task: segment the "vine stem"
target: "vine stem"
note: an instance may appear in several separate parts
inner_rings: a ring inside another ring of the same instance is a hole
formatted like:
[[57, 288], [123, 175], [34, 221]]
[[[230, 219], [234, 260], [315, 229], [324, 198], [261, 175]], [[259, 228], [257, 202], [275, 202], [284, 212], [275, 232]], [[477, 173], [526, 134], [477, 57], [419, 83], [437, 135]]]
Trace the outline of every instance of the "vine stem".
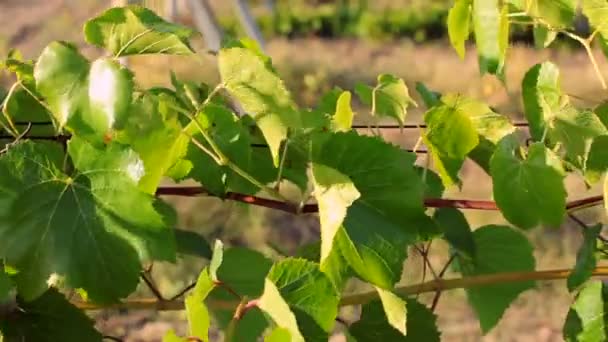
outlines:
[[[318, 212], [318, 208], [317, 204], [306, 204], [300, 208], [298, 205], [285, 201], [281, 201], [233, 192], [229, 192], [222, 198], [226, 199], [249, 204], [278, 210], [294, 214], [307, 213], [314, 213]], [[428, 198], [423, 201], [426, 208], [451, 208], [477, 210], [496, 211], [500, 210], [495, 202], [483, 200], [449, 199], [443, 198]], [[155, 194], [159, 196], [178, 196], [191, 197], [205, 195], [211, 195], [205, 188], [198, 186], [171, 186], [167, 187], [159, 187]], [[570, 212], [577, 210], [586, 208], [597, 205], [603, 202], [603, 196], [599, 195], [572, 201], [566, 204], [566, 210]]]
[[[394, 293], [406, 296], [422, 293], [441, 291], [463, 288], [471, 288], [481, 286], [527, 281], [542, 281], [566, 279], [573, 269], [554, 269], [541, 271], [523, 272], [508, 272], [449, 279], [438, 279], [412, 285], [399, 286], [395, 288]], [[116, 309], [137, 310], [180, 311], [184, 309], [184, 302], [180, 300], [159, 301], [155, 298], [145, 298], [143, 299], [132, 299], [119, 303], [103, 305], [76, 300], [71, 303], [82, 310], [95, 310]], [[378, 298], [377, 290], [344, 296], [340, 302], [340, 306], [348, 306], [365, 304]], [[224, 309], [233, 310], [241, 304], [239, 300], [218, 300], [208, 299], [206, 302], [209, 307], [215, 309]], [[608, 276], [608, 266], [594, 268], [592, 276]], [[243, 306], [249, 309], [256, 307], [258, 302], [254, 299]]]

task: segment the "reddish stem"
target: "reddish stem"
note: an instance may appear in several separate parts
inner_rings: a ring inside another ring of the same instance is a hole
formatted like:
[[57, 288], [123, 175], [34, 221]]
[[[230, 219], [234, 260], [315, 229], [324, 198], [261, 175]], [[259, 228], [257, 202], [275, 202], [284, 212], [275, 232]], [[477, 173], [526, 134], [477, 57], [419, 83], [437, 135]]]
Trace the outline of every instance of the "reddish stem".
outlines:
[[[282, 211], [295, 214], [299, 213], [314, 213], [318, 212], [318, 208], [317, 204], [307, 204], [299, 211], [295, 205], [281, 201], [244, 194], [229, 192], [222, 198], [226, 199], [250, 204]], [[482, 200], [448, 199], [442, 198], [428, 198], [423, 201], [426, 208], [443, 208], [447, 207], [461, 209], [483, 210], [490, 211], [500, 211], [495, 201]], [[156, 194], [160, 196], [168, 195], [179, 196], [188, 196], [211, 195], [206, 189], [197, 186], [185, 187], [159, 187]], [[567, 203], [566, 208], [568, 211], [599, 203], [604, 200], [602, 196], [593, 196], [586, 198], [572, 201]]]

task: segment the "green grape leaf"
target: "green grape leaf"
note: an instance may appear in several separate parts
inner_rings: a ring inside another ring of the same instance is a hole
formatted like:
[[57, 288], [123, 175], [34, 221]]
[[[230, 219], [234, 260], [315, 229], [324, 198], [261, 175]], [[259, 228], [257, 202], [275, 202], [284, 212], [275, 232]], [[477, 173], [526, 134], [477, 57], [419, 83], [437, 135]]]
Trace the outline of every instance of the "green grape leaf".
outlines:
[[[348, 204], [354, 202], [347, 210], [342, 229], [339, 229], [330, 250], [337, 247], [352, 269], [362, 278], [380, 287], [389, 289], [399, 279], [405, 254], [405, 246], [416, 238], [420, 224], [430, 219], [424, 215], [422, 199], [424, 187], [413, 165], [415, 158], [412, 154], [403, 151], [376, 138], [360, 136], [355, 132], [328, 134], [322, 143], [313, 146], [313, 162], [338, 172], [343, 176], [335, 177], [336, 173], [332, 171], [334, 178], [341, 179], [338, 183], [347, 184], [340, 196], [345, 196], [340, 208], [346, 208]], [[342, 219], [342, 211], [338, 211], [323, 210], [329, 215], [337, 214], [338, 219], [332, 223], [331, 228], [336, 227]], [[346, 177], [351, 181], [354, 187], [350, 187]], [[322, 264], [322, 269], [326, 271], [326, 265]], [[356, 191], [361, 195], [357, 200]], [[371, 225], [376, 229], [370, 230]]]
[[353, 338], [358, 342], [386, 341], [405, 342], [425, 341], [432, 342], [440, 342], [440, 334], [436, 325], [437, 317], [432, 311], [414, 299], [408, 298], [403, 300], [405, 312], [407, 313], [405, 330], [408, 332], [406, 336], [389, 324], [381, 302], [377, 300], [369, 303], [363, 306], [362, 313], [360, 320], [351, 325], [349, 331]]
[[13, 295], [14, 285], [8, 274], [5, 272], [3, 263], [0, 261], [0, 308], [4, 304], [8, 302], [13, 300]]
[[212, 257], [210, 261], [209, 268], [209, 273], [213, 281], [216, 282], [218, 281], [217, 272], [221, 265], [223, 261], [223, 244], [220, 240], [216, 240], [214, 246]]
[[[479, 101], [455, 94], [447, 94], [441, 98], [443, 103], [454, 108], [467, 115], [470, 119], [479, 137], [479, 142], [475, 148], [468, 153], [468, 156], [489, 174], [489, 162], [491, 157], [495, 150], [495, 144], [505, 136], [514, 132], [515, 128], [506, 116], [499, 114], [494, 111], [486, 104]], [[443, 156], [440, 160], [446, 160]], [[456, 158], [459, 162], [462, 158]]]
[[592, 184], [598, 182], [608, 169], [608, 135], [601, 135], [594, 138], [589, 149], [588, 157], [586, 162], [585, 175], [586, 181]]
[[[0, 228], [0, 250], [7, 263], [19, 270], [16, 278], [21, 296], [30, 301], [45, 292], [48, 277], [53, 273], [65, 276], [67, 285], [85, 290], [89, 298], [98, 302], [112, 302], [129, 294], [137, 287], [141, 266], [140, 261], [155, 260], [173, 261], [175, 257], [175, 244], [171, 228], [175, 220], [175, 215], [164, 202], [139, 191], [136, 186], [142, 172], [142, 163], [132, 151], [122, 146], [110, 145], [104, 151], [96, 149], [82, 140], [72, 138], [68, 145], [68, 151], [78, 171], [71, 178], [62, 173], [63, 152], [59, 144], [20, 143], [0, 158], [0, 172], [4, 181], [0, 186], [0, 192], [6, 195], [2, 208], [4, 221]], [[16, 245], [10, 241], [20, 241]], [[55, 241], [63, 241], [59, 246]]]
[[176, 250], [178, 254], [195, 256], [207, 259], [211, 259], [212, 253], [211, 248], [207, 240], [203, 236], [196, 232], [187, 230], [179, 229], [175, 228], [174, 232], [176, 244]]
[[[332, 248], [331, 252], [321, 265], [321, 269], [333, 283], [338, 293], [341, 293], [347, 281], [352, 275], [352, 271], [349, 266], [347, 261], [344, 258], [339, 248]], [[321, 244], [320, 241], [305, 245], [299, 248], [295, 255], [297, 257], [303, 258], [307, 260], [316, 262], [320, 260], [321, 248]]]
[[77, 135], [94, 138], [99, 141], [107, 137], [114, 128], [121, 128], [125, 123], [128, 116], [132, 98], [133, 87], [132, 74], [116, 61], [106, 58], [101, 58], [91, 63], [83, 56], [77, 50], [74, 46], [61, 42], [53, 42], [46, 47], [40, 56], [35, 66], [34, 73], [37, 89], [44, 98], [60, 127], [66, 126]]
[[[264, 288], [264, 281], [267, 274], [272, 266], [272, 262], [267, 258], [258, 252], [241, 247], [229, 248], [223, 253], [222, 262], [216, 273], [218, 280], [229, 285], [237, 294], [251, 298], [256, 298], [262, 295]], [[233, 341], [238, 342], [255, 342], [267, 326], [267, 322], [260, 310], [255, 309], [248, 311], [238, 323], [235, 328], [233, 337]], [[213, 314], [221, 329], [227, 328], [234, 315], [234, 310], [222, 310], [214, 309]], [[224, 289], [216, 288], [210, 293], [209, 298], [215, 300], [234, 300], [234, 297]]]
[[494, 144], [498, 143], [505, 136], [514, 132], [515, 128], [507, 117], [497, 113], [486, 104], [482, 102], [456, 94], [446, 94], [440, 99], [443, 103], [456, 109], [468, 116], [473, 126], [480, 137], [485, 139]]
[[335, 107], [336, 107], [335, 112], [332, 118], [332, 126], [334, 131], [339, 132], [347, 132], [351, 130], [352, 125], [353, 121], [354, 113], [351, 107], [351, 93], [348, 91], [343, 91], [337, 100]]
[[530, 133], [533, 139], [537, 141], [541, 141], [547, 136], [547, 122], [553, 117], [555, 112], [562, 108], [567, 99], [562, 94], [559, 71], [556, 65], [550, 62], [546, 62], [534, 66], [526, 73], [522, 83], [522, 92], [525, 114], [527, 120], [530, 126]]
[[313, 163], [311, 167], [314, 187], [314, 192], [319, 208], [319, 214], [321, 225], [321, 249], [320, 260], [321, 266], [331, 253], [335, 235], [342, 224], [346, 215], [348, 207], [361, 196], [351, 180], [346, 176], [333, 168], [318, 164]]
[[54, 289], [50, 289], [41, 296], [33, 301], [27, 301], [19, 300], [18, 305], [19, 309], [6, 317], [0, 318], [0, 330], [6, 342], [19, 341], [33, 341], [48, 342], [61, 341], [69, 342], [92, 341], [103, 341], [102, 336], [94, 327], [94, 322], [81, 310], [74, 306], [60, 293]]
[[[475, 230], [473, 234], [476, 246], [476, 258], [472, 261], [458, 259], [463, 275], [470, 276], [508, 272], [530, 272], [535, 270], [535, 263], [532, 246], [524, 235], [506, 226], [488, 225]], [[473, 287], [466, 290], [469, 301], [479, 317], [481, 328], [484, 334], [488, 332], [498, 323], [504, 312], [520, 293], [536, 286], [532, 280], [505, 284], [499, 284]]]
[[533, 34], [535, 46], [538, 49], [546, 48], [555, 40], [557, 36], [557, 32], [549, 29], [545, 26], [541, 25], [535, 25], [533, 29]]
[[275, 166], [278, 166], [279, 158], [279, 151], [281, 144], [287, 137], [288, 130], [301, 127], [301, 119], [289, 92], [270, 64], [268, 58], [255, 51], [242, 47], [221, 48], [218, 57], [219, 69], [222, 82], [225, 87], [247, 113], [251, 115], [255, 120], [269, 146]]
[[427, 125], [427, 129], [423, 137], [424, 141], [427, 146], [444, 184], [447, 187], [461, 183], [458, 177], [458, 173], [468, 153], [472, 151], [479, 143], [479, 138], [473, 122], [468, 114], [455, 105], [443, 104], [432, 108], [425, 113], [424, 120]]
[[582, 0], [582, 10], [583, 14], [587, 17], [591, 26], [594, 30], [598, 31], [603, 38], [608, 38], [608, 11], [607, 2], [604, 0]]
[[586, 110], [579, 110], [569, 106], [564, 108], [556, 113], [555, 117], [552, 118], [548, 124], [550, 128], [548, 132], [549, 141], [563, 145], [566, 151], [567, 158], [578, 167], [585, 170], [590, 148], [594, 139], [599, 136], [608, 134], [608, 129], [603, 125], [601, 121], [593, 112]]
[[171, 329], [167, 331], [163, 337], [162, 342], [187, 342], [186, 340], [178, 336], [173, 329]]
[[458, 252], [460, 256], [465, 258], [474, 259], [476, 255], [476, 248], [473, 234], [464, 214], [456, 208], [441, 208], [435, 211], [433, 218], [438, 224], [450, 246]]
[[497, 204], [506, 219], [517, 226], [527, 229], [543, 224], [559, 228], [565, 215], [565, 207], [567, 195], [564, 184], [565, 173], [561, 165], [560, 159], [550, 150], [540, 143], [530, 145], [527, 158], [523, 160], [519, 155], [519, 146], [515, 136], [508, 136], [500, 142], [490, 164], [494, 197]]
[[606, 303], [608, 296], [608, 291], [603, 281], [595, 280], [587, 283], [577, 295], [575, 300], [568, 313], [566, 319], [563, 329], [563, 336], [565, 341], [570, 342], [587, 342], [604, 341], [608, 338], [606, 317], [608, 316], [608, 309]]
[[316, 340], [319, 336], [323, 336], [327, 339], [327, 334], [332, 331], [337, 312], [339, 301], [339, 297], [333, 285], [326, 275], [320, 271], [318, 264], [302, 259], [289, 258], [274, 264], [267, 276], [263, 293], [260, 299], [259, 308], [271, 317], [279, 327], [285, 328], [291, 333], [293, 341], [303, 341], [305, 336], [307, 340]]
[[380, 74], [377, 79], [377, 84], [374, 88], [361, 84], [356, 84], [355, 91], [362, 102], [366, 105], [371, 106], [371, 115], [376, 116], [380, 116], [393, 117], [400, 125], [404, 124], [409, 105], [416, 106], [416, 102], [410, 97], [408, 88], [403, 80], [393, 75], [387, 74]]
[[360, 202], [355, 202], [348, 210], [343, 228], [339, 230], [334, 242], [334, 248], [338, 246], [341, 254], [358, 276], [367, 281], [382, 288], [389, 289], [400, 279], [403, 263], [406, 257], [406, 245], [413, 243], [414, 239], [411, 235], [404, 232], [402, 227], [376, 210]]
[[291, 342], [291, 335], [289, 331], [289, 330], [280, 327], [276, 327], [278, 328], [273, 329], [271, 333], [267, 335], [264, 339], [264, 342]]
[[209, 313], [204, 301], [215, 286], [215, 283], [209, 269], [205, 268], [198, 277], [197, 282], [192, 292], [187, 297], [185, 300], [185, 305], [189, 326], [189, 336], [197, 338], [205, 342], [209, 342], [209, 338], [208, 334], [210, 325], [210, 320]]
[[426, 87], [426, 85], [421, 82], [417, 82], [416, 85], [416, 89], [419, 94], [423, 100], [427, 108], [430, 108], [437, 105], [441, 103], [440, 98], [441, 98], [441, 94], [435, 91], [433, 91]]
[[552, 27], [559, 28], [566, 28], [571, 27], [575, 17], [577, 8], [577, 0], [508, 0], [508, 2], [514, 5], [516, 9], [526, 12], [531, 17], [538, 18]]
[[263, 295], [259, 299], [258, 307], [270, 317], [274, 321], [276, 325], [288, 331], [291, 337], [291, 342], [306, 342], [298, 326], [298, 323], [294, 314], [291, 310], [287, 302], [282, 298], [279, 290], [275, 284], [266, 278]]
[[85, 40], [89, 43], [107, 50], [117, 57], [132, 55], [156, 54], [191, 55], [195, 53], [190, 46], [188, 40], [193, 34], [192, 30], [186, 27], [167, 22], [150, 10], [141, 6], [122, 7], [110, 8], [100, 15], [87, 21], [84, 27]]
[[419, 176], [424, 182], [425, 187], [424, 198], [441, 198], [445, 190], [445, 188], [438, 174], [428, 169], [422, 167], [416, 166], [415, 169], [419, 175]]
[[[217, 271], [217, 278], [224, 283], [229, 284], [234, 290], [241, 295], [254, 298], [262, 294], [265, 278], [273, 263], [260, 253], [246, 248], [235, 247], [226, 250], [223, 255], [221, 264]], [[242, 266], [247, 264], [247, 268]], [[224, 297], [214, 297], [219, 299]], [[225, 297], [227, 299], [233, 297]]]
[[577, 254], [576, 264], [567, 281], [568, 290], [573, 291], [589, 279], [592, 275], [597, 263], [596, 255], [597, 249], [597, 239], [603, 227], [600, 223], [594, 226], [584, 230], [583, 233], [584, 238], [581, 246]]
[[[208, 133], [222, 152], [229, 160], [243, 170], [249, 173], [262, 183], [267, 183], [276, 180], [275, 172], [262, 171], [266, 163], [272, 170], [272, 163], [256, 155], [251, 146], [251, 137], [245, 125], [230, 111], [225, 107], [209, 103], [199, 114], [199, 120], [207, 121]], [[228, 167], [219, 165], [216, 161], [194, 144], [189, 144], [185, 159], [192, 164], [189, 177], [199, 182], [214, 195], [223, 195], [229, 190], [249, 194], [254, 194], [260, 190]], [[199, 134], [194, 134], [194, 138], [205, 146], [208, 150], [212, 150], [200, 132]]]
[[498, 75], [502, 75], [504, 66], [505, 55], [504, 38], [504, 18], [506, 18], [505, 10], [502, 11], [504, 15], [502, 15], [499, 6], [498, 0], [473, 0], [473, 27], [478, 53], [480, 71], [482, 75], [488, 73]]
[[311, 317], [325, 332], [330, 332], [337, 316], [337, 310], [339, 302], [339, 297], [332, 284], [326, 276], [320, 270], [318, 264], [302, 259], [287, 259], [274, 264], [266, 278], [275, 284], [281, 295], [291, 307], [297, 311], [296, 316], [302, 313]]
[[407, 335], [407, 305], [405, 301], [401, 298], [395, 294], [390, 291], [380, 288], [376, 287], [378, 294], [384, 310], [385, 315], [389, 324], [395, 329], [401, 333], [405, 336]]
[[320, 98], [316, 109], [320, 112], [329, 115], [335, 114], [339, 97], [344, 94], [344, 90], [338, 87], [334, 87], [328, 92], [323, 94]]
[[465, 56], [465, 43], [468, 39], [470, 34], [471, 10], [472, 0], [457, 0], [449, 11], [447, 20], [448, 32], [450, 42], [462, 60]]
[[[139, 183], [139, 186], [143, 191], [154, 194], [163, 177], [185, 154], [190, 140], [187, 135], [182, 133], [182, 126], [179, 119], [179, 115], [173, 107], [178, 106], [174, 93], [166, 92], [155, 95], [148, 91], [134, 101], [130, 114], [124, 127], [116, 135], [116, 141], [129, 145], [140, 157], [144, 163], [145, 173]], [[186, 128], [186, 133], [191, 134], [194, 129], [194, 124]]]
[[[34, 65], [32, 61], [25, 61], [10, 59], [5, 62], [7, 70], [15, 74], [20, 83], [12, 86], [5, 99], [0, 96], [0, 101], [5, 100], [2, 110], [4, 116], [0, 116], [0, 122], [6, 128], [10, 128], [9, 133], [16, 133], [21, 134], [26, 131], [27, 126], [18, 126], [17, 122], [26, 122], [37, 123], [29, 128], [28, 133], [32, 135], [47, 136], [54, 136], [56, 133], [53, 124], [49, 122], [52, 118], [52, 114], [48, 111], [40, 101], [41, 96], [37, 91], [33, 73]], [[44, 126], [40, 123], [49, 123]]]

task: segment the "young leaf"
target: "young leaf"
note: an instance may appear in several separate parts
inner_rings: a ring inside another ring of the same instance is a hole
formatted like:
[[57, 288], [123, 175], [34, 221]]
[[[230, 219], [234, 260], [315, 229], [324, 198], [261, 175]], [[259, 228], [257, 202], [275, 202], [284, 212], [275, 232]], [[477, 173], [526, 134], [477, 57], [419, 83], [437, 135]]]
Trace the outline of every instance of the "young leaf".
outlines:
[[189, 336], [197, 338], [205, 342], [209, 342], [208, 332], [210, 324], [210, 319], [207, 307], [204, 303], [204, 301], [215, 286], [214, 280], [213, 280], [209, 270], [206, 267], [199, 276], [196, 284], [191, 294], [189, 294], [185, 300], [185, 305], [188, 318], [189, 328]]
[[44, 49], [35, 66], [34, 73], [37, 89], [44, 98], [55, 118], [61, 127], [66, 126], [77, 135], [93, 138], [99, 142], [115, 128], [121, 128], [126, 122], [131, 104], [133, 88], [132, 74], [116, 61], [105, 58], [98, 59], [91, 64], [87, 59], [78, 52], [74, 46], [61, 42], [53, 42]]
[[567, 28], [571, 27], [575, 17], [577, 8], [578, 0], [509, 0], [508, 2], [514, 5], [516, 9], [526, 12], [531, 17], [540, 19], [545, 23], [555, 28]]
[[526, 229], [532, 228], [540, 224], [544, 224], [555, 227], [559, 227], [565, 215], [565, 207], [567, 194], [563, 183], [565, 174], [558, 157], [541, 143], [535, 143], [529, 146], [527, 159], [522, 159], [519, 155], [519, 146], [514, 136], [507, 136], [499, 143], [497, 149], [490, 162], [490, 166], [493, 183], [493, 193], [498, 207], [509, 222]]
[[152, 11], [142, 6], [129, 6], [112, 8], [107, 10], [99, 16], [87, 21], [84, 27], [85, 40], [89, 43], [108, 50], [116, 57], [141, 54], [161, 54], [190, 55], [194, 53], [188, 42], [193, 33], [189, 28], [171, 23], [164, 20]]
[[445, 186], [448, 187], [454, 184], [460, 184], [458, 177], [458, 173], [468, 153], [472, 151], [479, 143], [479, 138], [474, 125], [468, 114], [460, 109], [456, 104], [452, 105], [443, 104], [432, 108], [425, 114], [424, 120], [428, 126], [424, 136], [424, 140], [428, 147], [440, 175]]
[[[475, 230], [474, 235], [476, 247], [476, 258], [472, 261], [458, 259], [463, 275], [468, 276], [499, 273], [500, 272], [529, 272], [535, 270], [535, 262], [531, 244], [524, 235], [506, 226], [488, 225]], [[533, 281], [522, 281], [505, 284], [497, 284], [470, 288], [466, 290], [469, 301], [475, 310], [479, 318], [481, 327], [484, 334], [488, 332], [498, 323], [504, 312], [520, 293], [535, 286]]]
[[584, 240], [577, 254], [576, 264], [573, 270], [567, 280], [567, 286], [571, 292], [588, 280], [591, 276], [596, 266], [597, 261], [596, 257], [597, 247], [597, 239], [603, 227], [600, 223], [596, 225], [583, 231]]
[[416, 105], [415, 101], [410, 97], [408, 88], [403, 80], [393, 75], [387, 74], [378, 75], [377, 84], [374, 88], [361, 84], [356, 85], [355, 91], [362, 102], [366, 105], [371, 106], [371, 115], [376, 116], [381, 116], [392, 117], [400, 124], [404, 124], [409, 105]]
[[94, 327], [94, 322], [81, 310], [72, 305], [61, 293], [54, 289], [50, 289], [41, 296], [32, 302], [19, 300], [18, 305], [19, 309], [7, 316], [0, 319], [0, 331], [6, 341], [34, 341], [47, 342], [62, 341], [69, 342], [92, 341], [103, 341], [102, 336]]
[[212, 257], [210, 261], [209, 268], [209, 273], [213, 282], [218, 282], [217, 272], [223, 261], [223, 244], [220, 240], [216, 240], [214, 246]]
[[305, 342], [305, 338], [300, 331], [296, 317], [285, 300], [281, 297], [281, 293], [273, 282], [267, 279], [265, 281], [263, 296], [259, 298], [258, 307], [272, 319], [278, 327], [282, 328], [288, 331], [291, 337], [291, 342]]
[[319, 208], [319, 213], [321, 225], [321, 247], [320, 262], [322, 266], [324, 261], [331, 253], [335, 235], [342, 224], [346, 215], [348, 207], [361, 196], [351, 180], [346, 176], [333, 168], [318, 164], [313, 163], [311, 167], [314, 187], [314, 192]]
[[603, 281], [598, 280], [588, 282], [582, 290], [578, 294], [575, 301], [569, 311], [563, 329], [563, 334], [564, 340], [568, 342], [589, 341], [604, 341], [608, 338], [606, 317], [608, 317], [608, 312], [606, 304], [606, 300], [608, 297], [608, 291]]
[[546, 123], [562, 106], [567, 98], [562, 95], [559, 71], [556, 65], [549, 62], [545, 62], [534, 66], [527, 72], [523, 80], [522, 87], [522, 93], [526, 118], [530, 126], [530, 133], [533, 139], [537, 141], [541, 141], [545, 138], [547, 133]]
[[163, 337], [163, 338], [162, 342], [187, 342], [186, 340], [178, 336], [177, 335], [173, 329], [171, 329], [167, 331]]
[[351, 93], [348, 91], [344, 91], [337, 99], [335, 112], [332, 118], [332, 127], [335, 132], [347, 132], [351, 130], [352, 125], [353, 121], [354, 113], [351, 107]]
[[264, 338], [264, 342], [291, 342], [291, 335], [289, 331], [289, 330], [282, 328], [278, 327], [274, 329], [273, 329], [271, 333]]
[[[139, 191], [136, 186], [141, 174], [141, 161], [128, 149], [113, 145], [102, 151], [94, 148], [83, 141], [72, 138], [68, 146], [68, 151], [78, 171], [72, 178], [62, 173], [63, 153], [59, 145], [36, 144], [29, 142], [18, 144], [0, 158], [0, 172], [5, 180], [11, 180], [13, 184], [2, 184], [0, 191], [8, 194], [4, 223], [0, 227], [0, 251], [7, 262], [20, 270], [16, 278], [21, 296], [28, 300], [34, 299], [43, 293], [47, 286], [47, 279], [53, 273], [65, 275], [67, 285], [76, 288], [83, 288], [91, 299], [98, 302], [112, 302], [129, 294], [137, 287], [141, 267], [140, 260], [160, 260], [171, 261], [175, 259], [175, 246], [171, 228], [176, 218], [163, 202]], [[37, 215], [30, 215], [34, 209]], [[16, 245], [10, 241], [20, 241]], [[63, 241], [59, 246], [55, 241]]]
[[457, 0], [449, 11], [447, 22], [449, 38], [452, 45], [460, 57], [460, 58], [464, 59], [465, 55], [465, 43], [470, 34], [471, 10], [472, 0]]
[[478, 50], [480, 71], [482, 75], [486, 73], [501, 75], [503, 71], [505, 55], [501, 44], [503, 32], [501, 16], [499, 8], [498, 0], [473, 0], [473, 19], [476, 44]]
[[437, 317], [432, 311], [414, 299], [408, 298], [403, 300], [405, 305], [404, 309], [407, 314], [405, 330], [408, 332], [406, 336], [389, 324], [380, 301], [374, 301], [363, 306], [362, 313], [360, 320], [351, 325], [349, 331], [353, 338], [358, 342], [376, 341], [415, 342], [419, 341], [440, 342], [440, 334], [436, 326]]
[[582, 9], [583, 13], [588, 19], [590, 24], [593, 29], [598, 31], [600, 35], [604, 38], [608, 38], [608, 9], [606, 0], [582, 0]]
[[556, 115], [547, 122], [548, 127], [548, 138], [551, 143], [559, 143], [566, 149], [566, 157], [576, 166], [584, 170], [586, 169], [587, 160], [589, 155], [590, 147], [596, 137], [608, 134], [608, 130], [594, 113], [588, 110], [579, 110], [569, 106], [562, 109], [554, 114]]
[[380, 288], [376, 287], [378, 294], [384, 310], [385, 315], [389, 324], [395, 329], [401, 333], [405, 336], [407, 335], [407, 305], [405, 301], [401, 298], [393, 293], [387, 290]]
[[284, 84], [270, 64], [267, 57], [261, 56], [258, 52], [242, 47], [228, 47], [220, 50], [218, 58], [219, 68], [222, 82], [231, 95], [236, 99], [246, 112], [254, 118], [264, 137], [269, 146], [275, 166], [278, 166], [279, 158], [279, 151], [281, 144], [287, 137], [288, 129], [301, 127], [301, 120], [289, 93]]

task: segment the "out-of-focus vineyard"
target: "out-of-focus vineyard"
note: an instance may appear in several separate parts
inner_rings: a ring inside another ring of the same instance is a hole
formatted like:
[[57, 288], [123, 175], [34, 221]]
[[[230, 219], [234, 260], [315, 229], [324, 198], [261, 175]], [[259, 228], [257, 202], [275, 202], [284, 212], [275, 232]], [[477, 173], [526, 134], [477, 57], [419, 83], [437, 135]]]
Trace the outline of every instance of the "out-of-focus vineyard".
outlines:
[[[524, 73], [534, 64], [550, 58], [559, 65], [564, 80], [563, 89], [581, 104], [590, 106], [599, 103], [601, 91], [584, 51], [566, 42], [560, 42], [551, 50], [535, 50], [530, 31], [519, 29], [511, 32], [516, 44], [509, 51], [505, 85], [493, 77], [479, 77], [476, 55], [471, 50], [462, 61], [448, 44], [445, 21], [451, 0], [365, 0], [347, 1], [279, 0], [272, 2], [259, 0], [250, 2], [252, 13], [266, 41], [265, 49], [298, 102], [304, 106], [314, 104], [319, 96], [336, 86], [351, 90], [357, 82], [374, 83], [377, 74], [391, 73], [403, 78], [411, 88], [417, 80], [441, 92], [458, 92], [487, 101], [503, 113], [509, 113], [515, 119], [522, 117], [520, 83]], [[209, 198], [169, 199], [178, 205], [180, 226], [201, 232], [211, 240], [219, 238], [232, 245], [246, 245], [270, 254], [277, 250], [293, 252], [301, 245], [319, 236], [316, 220]], [[444, 341], [560, 341], [562, 325], [571, 300], [563, 283], [542, 283], [538, 291], [527, 292], [509, 309], [500, 324], [482, 339], [475, 315], [468, 306], [463, 291], [453, 291], [443, 296], [437, 310]], [[82, 22], [110, 6], [110, 1], [84, 0], [0, 0], [0, 57], [13, 48], [20, 49], [27, 58], [34, 58], [47, 43], [57, 39], [82, 42]], [[139, 80], [150, 86], [170, 83], [169, 67], [181, 78], [212, 83], [218, 79], [214, 56], [205, 53], [206, 47], [203, 36], [194, 41], [196, 49], [205, 55], [203, 62], [178, 57], [133, 57], [129, 62]], [[100, 328], [109, 334], [131, 341], [158, 341], [170, 326], [175, 326], [183, 317], [179, 314], [110, 311], [95, 314]], [[567, 227], [560, 230], [535, 230], [532, 237], [535, 242], [538, 269], [572, 265], [580, 242], [578, 231]], [[192, 281], [201, 269], [200, 261], [180, 260], [179, 266], [157, 265], [161, 291], [170, 293]], [[464, 188], [451, 190], [455, 198], [488, 199], [492, 194], [490, 181], [477, 166], [467, 163], [463, 169]], [[210, 4], [223, 31], [229, 35], [241, 36], [245, 34], [234, 11], [232, 0], [210, 0]], [[467, 215], [473, 226], [504, 222], [500, 214], [469, 211]], [[413, 146], [418, 133], [384, 132], [386, 137], [403, 146]], [[178, 1], [177, 22], [194, 26], [195, 21], [187, 1]], [[409, 272], [405, 269], [403, 283], [418, 283], [423, 274]], [[572, 198], [585, 186], [572, 180], [568, 184]], [[608, 65], [598, 49], [597, 54], [601, 70], [608, 73]], [[423, 260], [412, 251], [407, 262], [418, 266]], [[165, 9], [165, 2], [157, 0], [144, 3], [156, 9]], [[415, 110], [409, 114], [408, 121], [419, 122], [421, 111]], [[602, 214], [602, 210], [584, 212], [589, 219]], [[368, 117], [360, 108], [356, 119], [363, 123]], [[585, 21], [578, 21], [576, 30], [587, 31]], [[90, 48], [84, 53], [95, 56], [101, 52]], [[9, 77], [1, 74], [0, 85], [6, 85]], [[446, 246], [438, 244], [434, 248], [441, 252]]]

